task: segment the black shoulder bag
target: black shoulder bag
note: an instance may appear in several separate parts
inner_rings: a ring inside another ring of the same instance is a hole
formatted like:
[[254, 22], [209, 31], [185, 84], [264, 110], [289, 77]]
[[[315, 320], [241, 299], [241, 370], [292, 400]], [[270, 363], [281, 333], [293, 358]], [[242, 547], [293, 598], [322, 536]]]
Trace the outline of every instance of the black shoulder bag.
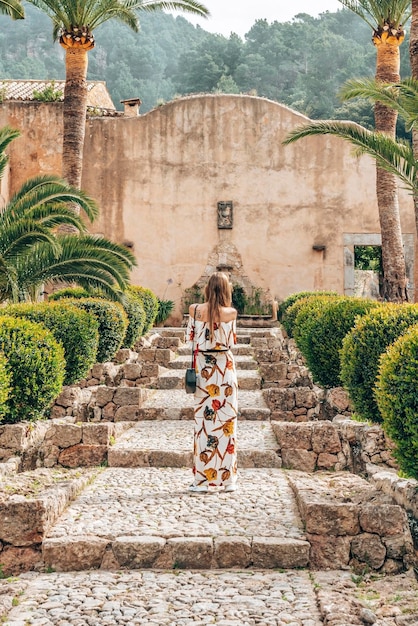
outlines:
[[186, 370], [185, 377], [185, 389], [187, 394], [195, 393], [197, 384], [196, 365], [196, 353], [194, 349], [195, 329], [195, 325], [197, 304], [194, 311], [193, 324], [193, 329], [192, 352], [191, 367]]

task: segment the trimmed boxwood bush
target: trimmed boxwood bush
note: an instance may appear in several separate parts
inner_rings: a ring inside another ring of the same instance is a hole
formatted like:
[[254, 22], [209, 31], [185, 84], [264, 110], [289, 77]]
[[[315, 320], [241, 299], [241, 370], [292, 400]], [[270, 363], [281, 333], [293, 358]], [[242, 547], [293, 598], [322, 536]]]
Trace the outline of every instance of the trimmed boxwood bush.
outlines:
[[[334, 298], [326, 298], [322, 297], [309, 300], [296, 319], [294, 331], [295, 340], [305, 359], [315, 381], [324, 387], [335, 387], [341, 385], [340, 372], [340, 352], [344, 336], [354, 326], [357, 317], [365, 314], [373, 307], [379, 306], [376, 301], [359, 298], [344, 297]], [[311, 301], [312, 314], [309, 313], [309, 305]]]
[[140, 299], [144, 307], [146, 319], [143, 330], [143, 334], [147, 333], [153, 325], [158, 313], [158, 298], [150, 289], [135, 285], [130, 285], [125, 292]]
[[65, 363], [63, 347], [57, 342], [50, 331], [40, 324], [21, 318], [5, 316], [0, 316], [0, 350], [7, 358], [6, 368], [11, 377], [11, 391], [6, 403], [5, 423], [14, 423], [25, 420], [32, 421], [42, 418], [46, 410], [61, 391], [65, 373]]
[[418, 305], [385, 304], [358, 320], [356, 324], [344, 338], [341, 353], [341, 379], [349, 394], [355, 411], [359, 418], [376, 422], [381, 422], [382, 418], [378, 409], [374, 393], [374, 389], [379, 370], [380, 357], [394, 341], [412, 325], [418, 323]]
[[11, 390], [11, 374], [8, 370], [8, 363], [7, 359], [4, 354], [5, 353], [0, 352], [0, 421], [2, 420], [7, 411], [7, 401], [9, 397]]
[[122, 347], [128, 348], [132, 348], [144, 332], [144, 328], [146, 321], [146, 315], [144, 306], [141, 299], [131, 293], [129, 289], [125, 291], [123, 305], [125, 311], [128, 319], [128, 324]]
[[69, 288], [64, 288], [52, 293], [48, 297], [48, 301], [53, 301], [60, 300], [64, 298], [87, 298], [92, 297], [92, 294], [88, 292], [88, 291], [81, 287], [67, 287]]
[[121, 346], [125, 335], [128, 322], [126, 314], [123, 308], [120, 304], [99, 298], [81, 298], [79, 299], [68, 299], [73, 305], [95, 315], [99, 325], [99, 341], [97, 355], [97, 362], [103, 362], [110, 361]]
[[297, 301], [303, 298], [307, 298], [313, 296], [320, 296], [324, 295], [328, 296], [336, 296], [341, 295], [336, 292], [330, 291], [303, 291], [289, 295], [284, 301], [280, 303], [278, 310], [278, 318], [282, 323], [286, 315], [287, 309], [293, 305]]
[[418, 324], [410, 328], [404, 335], [398, 338], [381, 358], [381, 366], [375, 392], [379, 409], [383, 419], [383, 427], [396, 445], [395, 455], [402, 470], [411, 477], [418, 479], [418, 395], [417, 391], [418, 371]]
[[306, 309], [305, 305], [308, 305], [308, 309], [310, 307], [309, 302], [319, 302], [321, 298], [334, 298], [339, 296], [330, 292], [327, 294], [311, 294], [295, 300], [285, 311], [282, 318], [282, 324], [291, 339], [294, 335], [294, 328], [297, 316], [298, 316], [302, 309]]
[[56, 340], [63, 345], [66, 364], [66, 370], [64, 384], [69, 385], [73, 384], [84, 377], [96, 361], [99, 339], [98, 329], [99, 325], [95, 315], [74, 306], [69, 301], [59, 301], [33, 304], [22, 304], [12, 305], [0, 310], [0, 313], [15, 316], [23, 317], [42, 324], [52, 332]]

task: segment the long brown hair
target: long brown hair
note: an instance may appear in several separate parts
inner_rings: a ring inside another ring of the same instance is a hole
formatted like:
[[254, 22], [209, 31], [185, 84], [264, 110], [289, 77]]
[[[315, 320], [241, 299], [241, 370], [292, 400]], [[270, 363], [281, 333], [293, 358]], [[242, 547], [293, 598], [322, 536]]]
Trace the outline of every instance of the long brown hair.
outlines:
[[208, 304], [208, 318], [210, 333], [210, 339], [213, 340], [214, 324], [220, 322], [220, 307], [230, 307], [232, 300], [232, 289], [227, 275], [222, 272], [216, 272], [211, 275], [205, 289], [205, 298]]

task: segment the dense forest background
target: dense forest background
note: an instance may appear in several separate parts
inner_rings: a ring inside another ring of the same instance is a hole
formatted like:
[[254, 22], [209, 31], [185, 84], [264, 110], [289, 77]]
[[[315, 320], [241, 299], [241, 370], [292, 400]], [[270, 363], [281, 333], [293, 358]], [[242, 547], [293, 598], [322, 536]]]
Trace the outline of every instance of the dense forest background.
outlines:
[[[200, 92], [253, 94], [278, 101], [313, 118], [351, 119], [370, 127], [374, 123], [370, 103], [359, 100], [343, 103], [338, 100], [338, 89], [346, 79], [374, 75], [376, 56], [369, 27], [348, 9], [333, 13], [327, 12], [316, 18], [301, 13], [289, 22], [257, 20], [243, 39], [232, 33], [229, 38], [208, 32], [193, 25], [184, 18], [158, 12], [140, 14], [141, 29], [138, 34], [116, 22], [108, 22], [96, 30], [96, 46], [89, 54], [88, 79], [105, 81], [116, 107], [120, 109], [120, 99], [140, 97], [142, 101], [141, 113], [181, 95]], [[64, 50], [52, 40], [52, 23], [46, 16], [31, 5], [25, 4], [26, 20], [14, 22], [5, 17], [0, 17], [0, 78], [29, 79], [64, 79]], [[401, 46], [401, 76], [410, 75], [407, 39]]]

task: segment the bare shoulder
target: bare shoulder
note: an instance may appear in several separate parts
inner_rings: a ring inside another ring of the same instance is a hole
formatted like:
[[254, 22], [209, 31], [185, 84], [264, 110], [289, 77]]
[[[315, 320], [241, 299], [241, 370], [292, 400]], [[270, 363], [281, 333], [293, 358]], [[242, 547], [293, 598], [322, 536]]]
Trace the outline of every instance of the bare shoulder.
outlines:
[[223, 322], [229, 322], [235, 320], [237, 317], [237, 312], [235, 308], [231, 307], [224, 307], [222, 310], [222, 315], [221, 317]]
[[207, 304], [205, 303], [195, 303], [190, 305], [189, 310], [189, 315], [192, 317], [196, 316], [196, 319], [201, 320], [205, 318], [205, 314], [207, 309]]

